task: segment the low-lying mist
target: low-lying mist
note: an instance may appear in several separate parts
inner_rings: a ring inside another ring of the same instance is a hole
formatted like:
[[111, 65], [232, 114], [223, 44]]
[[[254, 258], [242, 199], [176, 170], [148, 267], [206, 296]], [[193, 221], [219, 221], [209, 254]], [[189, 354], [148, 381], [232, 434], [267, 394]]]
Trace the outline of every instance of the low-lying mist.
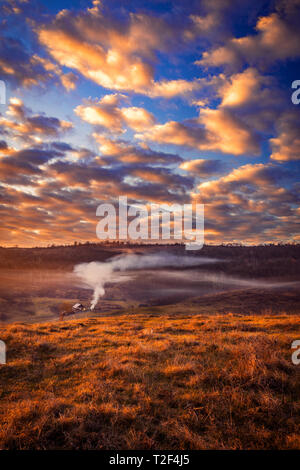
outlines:
[[[231, 311], [236, 303], [235, 310], [239, 311], [240, 307], [248, 312], [267, 308], [271, 311], [296, 311], [300, 307], [299, 282], [296, 277], [287, 277], [281, 276], [265, 278], [251, 274], [247, 277], [247, 262], [228, 257], [224, 260], [217, 257], [205, 257], [198, 253], [172, 252], [165, 250], [132, 252], [112, 257], [106, 261], [100, 257], [95, 261], [78, 264], [68, 270], [48, 269], [45, 264], [41, 268], [25, 269], [0, 269], [0, 322], [35, 322], [58, 320], [62, 310], [70, 310], [77, 301], [87, 307], [91, 306], [95, 313], [113, 314], [121, 312], [139, 311], [139, 307], [149, 307], [173, 305], [176, 311], [201, 308], [205, 311]], [[234, 263], [239, 263], [237, 267], [244, 275], [229, 274]], [[88, 307], [82, 315], [89, 315]]]
[[[93, 296], [90, 309], [94, 310], [100, 298], [105, 295], [105, 285], [126, 282], [134, 278], [139, 280], [139, 289], [143, 283], [140, 279], [144, 279], [144, 286], [145, 296], [150, 283], [150, 278], [156, 277], [156, 284], [151, 280], [152, 295], [165, 297], [174, 294], [180, 294], [181, 299], [185, 293], [187, 298], [193, 295], [203, 295], [206, 291], [210, 293], [235, 288], [260, 288], [269, 289], [295, 286], [300, 282], [273, 282], [261, 280], [243, 279], [219, 273], [215, 273], [186, 269], [221, 262], [219, 259], [203, 257], [178, 255], [160, 252], [156, 254], [147, 255], [129, 254], [117, 256], [105, 262], [94, 262], [77, 264], [74, 268], [74, 272], [83, 283], [84, 287], [93, 290]], [[161, 282], [161, 289], [156, 285]], [[159, 271], [153, 274], [153, 270]], [[173, 268], [167, 270], [164, 268]]]

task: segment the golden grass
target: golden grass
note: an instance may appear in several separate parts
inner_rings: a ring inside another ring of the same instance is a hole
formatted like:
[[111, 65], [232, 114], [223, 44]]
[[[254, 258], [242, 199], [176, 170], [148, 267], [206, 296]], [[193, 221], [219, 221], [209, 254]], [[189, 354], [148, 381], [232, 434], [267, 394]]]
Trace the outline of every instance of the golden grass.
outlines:
[[300, 322], [298, 316], [276, 315], [247, 316], [233, 315], [154, 315], [140, 314], [75, 320], [31, 325], [19, 324], [7, 325], [0, 330], [0, 338], [7, 343], [8, 364], [0, 367], [1, 400], [0, 405], [0, 448], [5, 449], [183, 449], [300, 449], [300, 367], [291, 363], [291, 341], [300, 338]]

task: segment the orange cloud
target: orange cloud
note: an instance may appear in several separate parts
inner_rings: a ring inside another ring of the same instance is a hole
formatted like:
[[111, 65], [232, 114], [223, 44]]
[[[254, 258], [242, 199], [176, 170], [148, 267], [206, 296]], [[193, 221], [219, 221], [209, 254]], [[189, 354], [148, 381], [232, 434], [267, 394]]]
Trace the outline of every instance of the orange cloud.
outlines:
[[285, 161], [295, 161], [300, 160], [300, 147], [299, 124], [299, 113], [295, 112], [285, 112], [280, 118], [277, 123], [278, 136], [270, 139], [270, 143], [272, 148], [272, 153], [270, 157], [273, 160], [284, 162]]
[[158, 124], [141, 134], [136, 135], [137, 138], [149, 140], [158, 142], [191, 147], [200, 150], [218, 150], [222, 152], [236, 155], [247, 154], [259, 154], [259, 146], [257, 137], [251, 130], [251, 129], [228, 110], [203, 108], [200, 112], [199, 118], [181, 123], [173, 121], [170, 121], [164, 124]]
[[154, 116], [149, 112], [143, 108], [135, 107], [129, 107], [127, 108], [122, 108], [120, 111], [122, 115], [124, 122], [131, 128], [136, 131], [142, 131], [147, 128], [152, 126], [155, 122]]
[[138, 59], [132, 58], [122, 54], [117, 50], [112, 49], [107, 51], [99, 44], [90, 44], [70, 35], [66, 32], [54, 29], [46, 29], [39, 32], [39, 38], [42, 44], [47, 47], [50, 53], [59, 64], [76, 70], [86, 77], [106, 88], [118, 90], [140, 90], [148, 86], [151, 82], [152, 74], [152, 67]]
[[[284, 5], [286, 16], [281, 18], [278, 13], [273, 13], [268, 16], [259, 18], [256, 25], [257, 34], [236, 38], [230, 39], [225, 45], [212, 50], [204, 52], [201, 60], [195, 62], [202, 66], [219, 66], [223, 65], [236, 66], [242, 65], [243, 61], [250, 63], [262, 63], [291, 58], [299, 57], [300, 54], [299, 49], [300, 36], [297, 19], [293, 12], [293, 9], [288, 7], [288, 2]], [[294, 5], [296, 9], [296, 1]]]
[[206, 82], [206, 79], [198, 79], [191, 81], [180, 79], [175, 80], [163, 80], [158, 82], [152, 81], [150, 87], [143, 92], [151, 97], [161, 97], [169, 99], [179, 95], [187, 96], [198, 90], [202, 88]]
[[[43, 114], [33, 114], [31, 110], [25, 107], [23, 102], [18, 98], [14, 97], [10, 98], [8, 107], [6, 113], [6, 117], [0, 117], [0, 127], [2, 127], [14, 137], [30, 142], [33, 141], [40, 142], [41, 138], [57, 137], [59, 135], [72, 129], [73, 125], [71, 122], [59, 119], [55, 117], [49, 117]], [[14, 119], [9, 119], [11, 117]]]
[[147, 145], [141, 144], [138, 147], [129, 142], [124, 140], [117, 140], [109, 139], [108, 137], [101, 134], [93, 133], [93, 136], [99, 145], [99, 149], [102, 155], [101, 160], [107, 161], [107, 165], [114, 160], [128, 164], [140, 163], [155, 164], [160, 163], [166, 165], [166, 166], [181, 162], [182, 158], [175, 154], [166, 153], [152, 150]]
[[256, 101], [264, 102], [265, 104], [267, 98], [269, 102], [273, 97], [271, 89], [266, 89], [262, 90], [262, 86], [265, 84], [269, 84], [270, 80], [266, 77], [261, 76], [255, 68], [249, 68], [241, 73], [237, 74], [231, 76], [229, 81], [222, 87], [219, 93], [222, 98], [221, 106], [234, 107], [243, 106]]
[[129, 172], [131, 175], [148, 182], [161, 184], [164, 185], [168, 185], [169, 188], [175, 188], [179, 191], [184, 192], [188, 188], [192, 188], [194, 182], [192, 178], [186, 177], [179, 175], [175, 174], [170, 170], [160, 167], [145, 167], [140, 168], [136, 168], [130, 169], [129, 167]]
[[4, 140], [0, 140], [0, 156], [7, 155], [9, 155], [15, 151], [13, 148], [9, 147], [5, 141]]
[[214, 150], [219, 150], [225, 153], [231, 153], [235, 155], [246, 154], [259, 154], [259, 147], [257, 138], [249, 127], [231, 113], [223, 109], [216, 109], [216, 110], [205, 108], [201, 110], [199, 120], [210, 134], [210, 138], [208, 144], [207, 149]]
[[190, 160], [182, 162], [179, 167], [181, 169], [202, 177], [212, 176], [210, 175], [216, 174], [223, 170], [224, 166], [223, 162], [221, 160], [209, 159], [193, 159], [195, 160]]
[[[63, 10], [57, 14], [52, 24], [36, 28], [39, 40], [46, 48], [54, 59], [62, 66], [66, 66], [79, 72], [85, 77], [108, 89], [122, 91], [132, 91], [155, 97], [171, 98], [180, 95], [187, 95], [201, 87], [201, 80], [188, 81], [183, 79], [155, 81], [153, 65], [156, 60], [156, 52], [166, 51], [185, 36], [184, 29], [180, 30], [159, 17], [143, 14], [131, 13], [126, 26], [107, 16], [97, 6], [83, 12], [77, 16], [71, 11]], [[68, 80], [64, 77], [60, 77], [63, 84]]]
[[258, 164], [247, 164], [232, 170], [229, 174], [215, 181], [210, 181], [200, 184], [199, 188], [204, 188], [205, 190], [209, 188], [215, 188], [216, 184], [229, 183], [246, 183], [258, 185], [259, 184], [269, 184], [274, 182], [274, 178], [276, 174], [276, 172], [274, 176], [274, 166], [271, 164], [256, 163]]
[[61, 82], [64, 87], [67, 91], [74, 90], [76, 87], [77, 79], [78, 79], [76, 75], [74, 73], [70, 72], [69, 73], [63, 74], [60, 77]]
[[94, 125], [99, 125], [119, 133], [123, 132], [123, 128], [127, 126], [137, 131], [141, 131], [153, 125], [155, 121], [154, 116], [149, 112], [143, 108], [137, 107], [119, 107], [121, 102], [127, 98], [123, 95], [119, 94], [105, 95], [101, 100], [81, 105], [75, 108], [75, 113], [84, 120]]
[[211, 240], [233, 241], [251, 243], [256, 243], [264, 241], [268, 242], [276, 240], [287, 240], [297, 235], [297, 210], [300, 200], [297, 187], [285, 188], [280, 186], [281, 180], [286, 176], [286, 172], [281, 166], [272, 164], [248, 164], [235, 169], [226, 175], [216, 180], [204, 182], [198, 185], [197, 192], [192, 193], [193, 201], [205, 204], [205, 223], [207, 236]]

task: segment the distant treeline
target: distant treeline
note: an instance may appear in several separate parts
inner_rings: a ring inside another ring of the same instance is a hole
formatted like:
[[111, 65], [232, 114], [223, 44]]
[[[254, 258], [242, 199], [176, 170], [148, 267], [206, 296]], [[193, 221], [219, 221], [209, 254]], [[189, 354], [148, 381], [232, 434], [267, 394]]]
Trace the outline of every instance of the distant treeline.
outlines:
[[9, 248], [0, 247], [0, 269], [51, 269], [70, 270], [72, 266], [80, 262], [103, 261], [107, 259], [130, 249], [140, 253], [159, 250], [179, 252], [188, 256], [211, 257], [227, 261], [209, 265], [205, 265], [200, 269], [222, 272], [226, 274], [248, 277], [278, 277], [294, 279], [300, 277], [300, 244], [273, 244], [254, 246], [246, 246], [233, 244], [221, 245], [205, 245], [200, 251], [186, 251], [184, 245], [158, 245], [122, 244], [117, 242], [105, 245], [101, 243], [74, 243], [73, 245], [30, 248], [21, 248], [17, 247]]

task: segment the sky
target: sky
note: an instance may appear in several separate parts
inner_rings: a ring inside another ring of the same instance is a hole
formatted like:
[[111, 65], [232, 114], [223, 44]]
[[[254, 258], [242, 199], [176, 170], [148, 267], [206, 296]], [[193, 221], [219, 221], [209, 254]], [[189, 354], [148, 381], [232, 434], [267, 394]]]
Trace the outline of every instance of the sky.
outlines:
[[186, 204], [197, 203], [205, 205], [205, 242], [250, 244], [299, 242], [299, 215], [300, 105], [292, 103], [292, 82], [300, 79], [300, 0], [257, 1], [219, 0], [173, 0], [133, 1], [99, 0], [89, 1], [3, 0], [0, 5], [0, 79], [5, 85], [6, 104], [0, 104], [0, 246], [43, 246], [96, 240], [96, 208], [101, 203], [115, 203], [119, 196], [127, 196], [129, 204]]

